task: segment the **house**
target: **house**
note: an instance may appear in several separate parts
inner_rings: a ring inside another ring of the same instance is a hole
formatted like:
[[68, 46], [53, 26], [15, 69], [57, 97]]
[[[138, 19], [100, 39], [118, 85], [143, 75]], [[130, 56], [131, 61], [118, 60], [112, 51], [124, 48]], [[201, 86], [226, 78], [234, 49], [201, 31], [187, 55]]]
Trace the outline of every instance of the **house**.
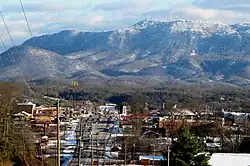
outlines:
[[174, 119], [180, 120], [184, 119], [188, 121], [191, 121], [195, 119], [196, 114], [194, 113], [190, 110], [186, 108], [177, 108], [173, 109], [172, 113], [171, 113]]

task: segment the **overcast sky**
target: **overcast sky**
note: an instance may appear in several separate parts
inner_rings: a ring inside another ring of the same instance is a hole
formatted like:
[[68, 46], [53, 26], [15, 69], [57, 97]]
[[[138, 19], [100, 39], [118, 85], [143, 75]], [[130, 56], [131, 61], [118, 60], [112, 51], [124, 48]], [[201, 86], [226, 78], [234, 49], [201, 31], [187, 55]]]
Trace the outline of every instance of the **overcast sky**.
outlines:
[[[76, 29], [88, 31], [93, 31], [110, 30], [129, 26], [144, 19], [166, 19], [170, 10], [173, 19], [204, 20], [227, 23], [250, 22], [250, 0], [22, 0], [31, 28], [34, 35], [48, 34], [61, 31], [63, 29]], [[17, 45], [21, 43], [30, 37], [22, 11], [20, 4], [20, 0], [0, 0], [0, 9], [6, 20], [15, 43]], [[7, 44], [10, 46], [7, 34], [3, 24], [0, 24], [0, 35], [4, 37]]]

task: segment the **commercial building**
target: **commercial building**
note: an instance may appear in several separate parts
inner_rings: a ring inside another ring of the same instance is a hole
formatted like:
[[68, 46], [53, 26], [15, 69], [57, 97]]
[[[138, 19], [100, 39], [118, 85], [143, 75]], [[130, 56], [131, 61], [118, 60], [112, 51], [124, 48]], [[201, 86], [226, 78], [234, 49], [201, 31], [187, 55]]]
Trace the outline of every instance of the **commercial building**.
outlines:
[[15, 109], [15, 112], [20, 113], [25, 112], [32, 115], [34, 114], [34, 110], [36, 106], [37, 105], [31, 102], [26, 102], [28, 103], [18, 103]]

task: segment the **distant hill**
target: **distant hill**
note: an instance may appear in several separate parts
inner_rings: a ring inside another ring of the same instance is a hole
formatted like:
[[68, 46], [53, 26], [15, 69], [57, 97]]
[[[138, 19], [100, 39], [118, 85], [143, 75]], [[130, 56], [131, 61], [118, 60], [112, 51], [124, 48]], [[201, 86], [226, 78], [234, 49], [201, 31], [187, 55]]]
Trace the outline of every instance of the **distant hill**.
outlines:
[[133, 84], [145, 84], [170, 80], [185, 82], [207, 83], [208, 82], [229, 83], [239, 85], [249, 84], [250, 80], [250, 24], [245, 23], [232, 25], [211, 22], [178, 20], [169, 22], [153, 20], [145, 20], [127, 28], [103, 32], [84, 32], [72, 30], [65, 30], [55, 34], [36, 37], [29, 39], [19, 46], [12, 48], [0, 55], [1, 68], [0, 73], [0, 79], [5, 80], [11, 80], [20, 79], [20, 67], [25, 74], [26, 78], [37, 80], [45, 79], [48, 77], [55, 79], [74, 80], [81, 80], [93, 83], [103, 83], [107, 82]]

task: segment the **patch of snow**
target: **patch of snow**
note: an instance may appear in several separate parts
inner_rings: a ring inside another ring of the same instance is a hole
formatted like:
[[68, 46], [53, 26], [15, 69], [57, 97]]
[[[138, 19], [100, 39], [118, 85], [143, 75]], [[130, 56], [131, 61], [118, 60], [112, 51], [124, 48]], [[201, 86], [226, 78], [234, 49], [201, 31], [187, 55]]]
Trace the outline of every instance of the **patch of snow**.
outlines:
[[122, 68], [124, 69], [120, 69], [119, 71], [124, 72], [129, 72], [127, 73], [131, 72], [135, 72], [134, 73], [141, 71], [138, 69], [130, 69]]
[[237, 154], [231, 153], [233, 154], [227, 153], [216, 153], [212, 155], [210, 160], [209, 163], [212, 166], [249, 166], [250, 164], [250, 154]]
[[71, 54], [67, 55], [68, 58], [75, 60], [83, 57], [88, 56], [94, 53], [92, 52], [78, 52]]
[[79, 34], [80, 33], [82, 32], [79, 30], [71, 30], [71, 36], [75, 36]]
[[195, 50], [192, 50], [191, 54], [190, 52], [190, 56], [196, 56], [196, 54]]
[[216, 34], [221, 35], [238, 34], [238, 32], [232, 27], [226, 24], [212, 22], [204, 21], [175, 21], [170, 24], [172, 24], [171, 28], [171, 32], [183, 32], [188, 31], [193, 32], [200, 33], [204, 35]]
[[144, 20], [132, 26], [134, 29], [143, 29], [147, 28], [151, 26], [153, 26], [159, 23], [159, 21], [157, 20]]

